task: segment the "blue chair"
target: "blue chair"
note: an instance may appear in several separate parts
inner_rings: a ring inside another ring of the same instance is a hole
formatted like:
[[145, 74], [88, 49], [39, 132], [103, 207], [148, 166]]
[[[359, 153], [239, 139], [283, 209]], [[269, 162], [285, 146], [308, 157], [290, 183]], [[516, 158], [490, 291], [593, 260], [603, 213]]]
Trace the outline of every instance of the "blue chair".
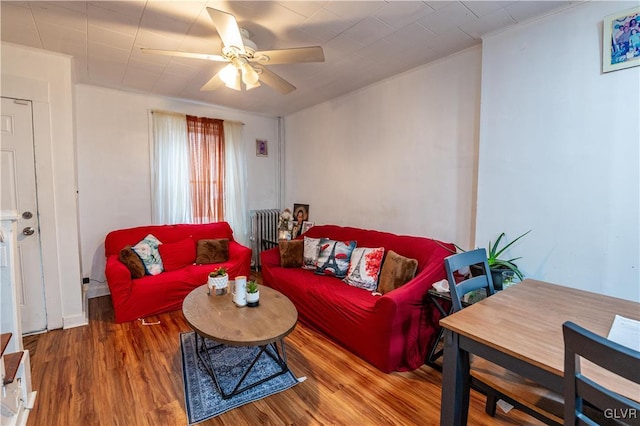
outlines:
[[564, 417], [566, 425], [598, 425], [604, 423], [629, 424], [640, 424], [640, 404], [608, 389], [585, 376], [581, 372], [580, 363], [583, 358], [619, 376], [640, 384], [640, 352], [609, 340], [569, 321], [563, 324], [563, 332], [565, 348], [564, 369], [564, 394], [565, 404]]
[[[490, 416], [494, 417], [498, 400], [502, 399], [518, 409], [550, 425], [562, 425], [562, 396], [543, 387], [538, 384], [487, 360], [474, 356], [470, 364], [471, 386], [487, 395], [485, 411]], [[463, 304], [463, 296], [478, 290], [484, 290], [487, 298], [495, 293], [485, 248], [481, 248], [446, 257], [444, 261], [451, 296], [453, 312], [459, 311], [468, 304]], [[477, 264], [481, 267], [482, 275], [468, 277], [456, 283], [455, 272]]]
[[[454, 313], [463, 308], [462, 301], [463, 296], [474, 291], [481, 289], [485, 289], [487, 298], [495, 293], [493, 282], [488, 263], [486, 250], [483, 248], [456, 254], [445, 258], [445, 266], [452, 302]], [[454, 274], [455, 272], [473, 265], [481, 265], [484, 275], [481, 275], [469, 278], [457, 283]]]

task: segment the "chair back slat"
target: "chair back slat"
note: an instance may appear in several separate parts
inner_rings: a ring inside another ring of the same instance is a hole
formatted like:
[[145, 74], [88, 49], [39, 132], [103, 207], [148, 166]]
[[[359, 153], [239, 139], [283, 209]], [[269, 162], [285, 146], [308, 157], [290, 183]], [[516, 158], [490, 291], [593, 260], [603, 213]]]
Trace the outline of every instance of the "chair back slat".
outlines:
[[563, 332], [565, 348], [564, 386], [565, 398], [565, 424], [569, 425], [584, 424], [599, 424], [598, 419], [592, 418], [593, 410], [585, 410], [589, 405], [598, 409], [597, 416], [601, 413], [606, 417], [608, 412], [617, 414], [628, 413], [630, 424], [640, 424], [640, 404], [608, 389], [583, 375], [580, 369], [580, 363], [583, 358], [619, 376], [640, 384], [640, 352], [634, 350], [598, 335], [572, 322], [568, 321], [563, 324]]
[[[473, 291], [485, 288], [487, 297], [494, 294], [493, 282], [488, 263], [486, 252], [484, 248], [478, 249], [457, 254], [445, 258], [445, 266], [454, 313], [462, 309], [462, 297]], [[472, 277], [456, 283], [455, 272], [473, 265], [481, 265], [483, 274], [478, 276]]]

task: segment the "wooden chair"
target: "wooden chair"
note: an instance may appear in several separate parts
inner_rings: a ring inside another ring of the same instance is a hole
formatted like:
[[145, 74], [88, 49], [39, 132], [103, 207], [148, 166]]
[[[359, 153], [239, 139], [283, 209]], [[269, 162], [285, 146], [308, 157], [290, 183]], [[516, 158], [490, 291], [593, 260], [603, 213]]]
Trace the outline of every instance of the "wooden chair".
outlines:
[[608, 389], [581, 374], [581, 357], [632, 382], [640, 383], [640, 352], [609, 340], [568, 321], [563, 324], [563, 333], [565, 346], [564, 371], [564, 394], [565, 402], [564, 417], [566, 425], [597, 425], [605, 423], [612, 423], [614, 418], [622, 424], [640, 424], [640, 404]]
[[[496, 409], [497, 401], [501, 399], [518, 409], [548, 424], [555, 425], [562, 425], [563, 402], [562, 396], [530, 380], [477, 356], [473, 356], [470, 365], [471, 382], [474, 387], [487, 395], [485, 409], [486, 413], [493, 417]], [[445, 258], [445, 266], [454, 313], [463, 309], [463, 298], [466, 294], [483, 289], [488, 298], [495, 293], [485, 248], [482, 248], [453, 255]], [[454, 273], [472, 265], [480, 265], [484, 275], [467, 278], [462, 281], [456, 282]]]

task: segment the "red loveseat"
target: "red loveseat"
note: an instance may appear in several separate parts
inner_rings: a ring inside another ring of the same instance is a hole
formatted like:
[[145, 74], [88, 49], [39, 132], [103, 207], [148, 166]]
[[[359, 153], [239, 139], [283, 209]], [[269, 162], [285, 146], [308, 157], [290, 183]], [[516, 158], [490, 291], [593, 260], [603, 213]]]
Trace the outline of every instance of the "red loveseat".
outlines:
[[417, 259], [418, 265], [415, 277], [404, 285], [381, 296], [349, 285], [335, 277], [316, 274], [312, 271], [299, 268], [285, 268], [280, 265], [279, 249], [275, 248], [261, 252], [262, 277], [264, 284], [278, 290], [290, 298], [298, 310], [300, 321], [319, 331], [384, 372], [413, 370], [423, 365], [439, 329], [440, 314], [427, 301], [427, 291], [433, 284], [445, 278], [444, 259], [452, 253], [444, 247], [449, 247], [454, 251], [454, 246], [423, 237], [403, 236], [378, 231], [328, 225], [311, 227], [304, 235], [313, 238], [328, 238], [340, 241], [356, 240], [358, 247], [385, 247], [385, 253], [390, 249], [404, 257]]
[[[226, 267], [231, 280], [240, 275], [249, 276], [250, 270], [251, 250], [235, 241], [232, 230], [227, 222], [205, 224], [190, 224], [147, 226], [119, 230], [108, 233], [105, 240], [106, 265], [105, 272], [115, 312], [115, 320], [119, 323], [180, 309], [187, 294], [197, 287], [207, 282], [208, 273], [221, 266]], [[119, 259], [119, 253], [127, 245], [133, 246], [148, 235], [152, 234], [163, 243], [177, 243], [189, 238], [196, 242], [202, 239], [221, 239], [225, 238], [229, 240], [229, 260], [222, 263], [198, 265], [194, 264], [195, 254], [192, 262], [179, 269], [161, 273], [157, 275], [146, 275], [137, 279], [132, 279], [130, 270]]]

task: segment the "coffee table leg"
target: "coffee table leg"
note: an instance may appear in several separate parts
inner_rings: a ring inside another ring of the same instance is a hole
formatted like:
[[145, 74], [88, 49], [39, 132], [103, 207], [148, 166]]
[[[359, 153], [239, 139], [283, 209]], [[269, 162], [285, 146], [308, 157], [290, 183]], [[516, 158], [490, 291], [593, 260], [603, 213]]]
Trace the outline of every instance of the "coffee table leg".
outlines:
[[[283, 374], [289, 371], [286, 361], [286, 354], [285, 350], [284, 339], [280, 340], [282, 355], [281, 355], [276, 343], [272, 343], [267, 345], [259, 346], [260, 350], [248, 367], [241, 376], [232, 391], [227, 393], [222, 389], [213, 365], [212, 357], [210, 351], [215, 348], [222, 345], [218, 344], [207, 348], [206, 339], [196, 333], [196, 349], [199, 358], [214, 381], [223, 399], [228, 399], [245, 391]], [[269, 376], [241, 388], [241, 386], [261, 356], [264, 352], [269, 356], [280, 366], [280, 370]], [[274, 353], [267, 349], [270, 345]], [[206, 353], [206, 358], [203, 354]]]

